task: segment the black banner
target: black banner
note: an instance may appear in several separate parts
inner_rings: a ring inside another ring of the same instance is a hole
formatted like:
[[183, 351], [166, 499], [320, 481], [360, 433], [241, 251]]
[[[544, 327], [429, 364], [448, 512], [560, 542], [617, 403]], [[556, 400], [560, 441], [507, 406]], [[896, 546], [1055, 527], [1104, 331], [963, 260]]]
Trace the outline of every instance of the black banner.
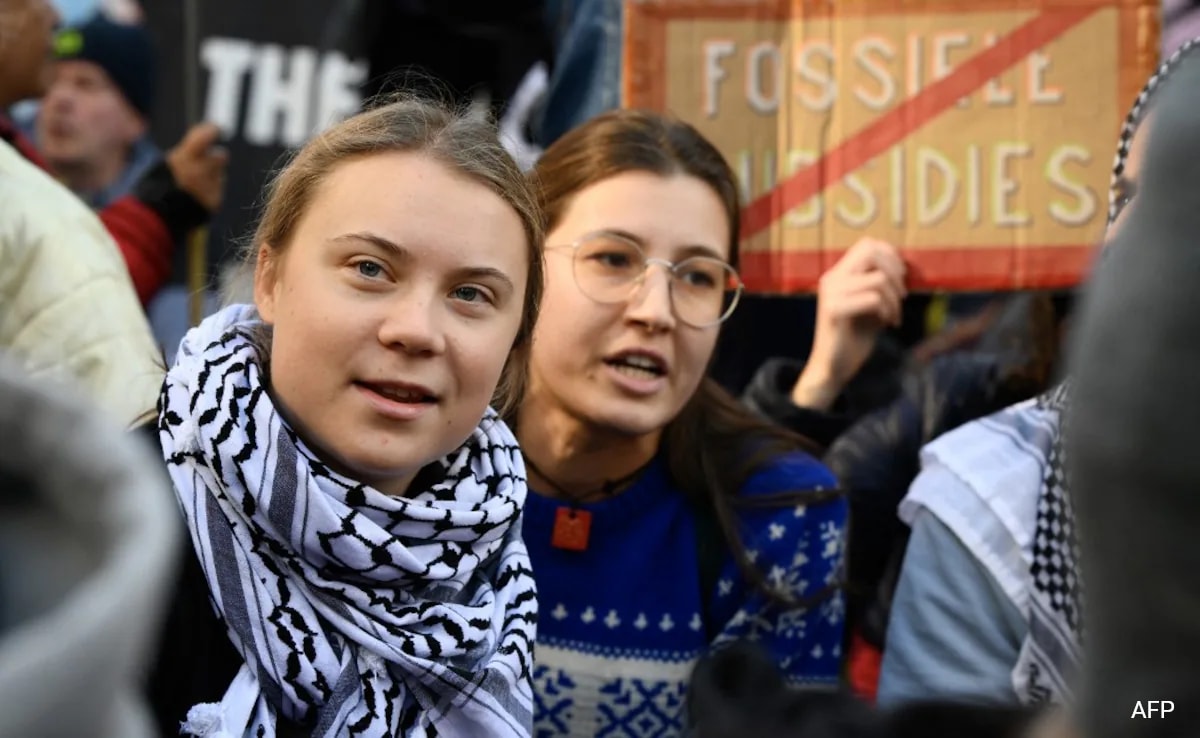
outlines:
[[[155, 138], [165, 149], [178, 141], [189, 124], [188, 111], [220, 126], [230, 159], [224, 205], [211, 224], [208, 250], [210, 275], [236, 252], [237, 243], [249, 236], [264, 182], [288, 150], [303, 143], [313, 132], [358, 109], [368, 70], [366, 60], [354, 57], [356, 15], [359, 3], [352, 0], [196, 0], [197, 18], [186, 18], [189, 3], [172, 0], [145, 3], [146, 21], [159, 44], [160, 93], [152, 125]], [[186, 39], [195, 38], [195, 84], [187, 83]], [[176, 280], [184, 282], [184, 261], [182, 252], [177, 261]], [[195, 100], [186, 100], [189, 90], [194, 90]]]

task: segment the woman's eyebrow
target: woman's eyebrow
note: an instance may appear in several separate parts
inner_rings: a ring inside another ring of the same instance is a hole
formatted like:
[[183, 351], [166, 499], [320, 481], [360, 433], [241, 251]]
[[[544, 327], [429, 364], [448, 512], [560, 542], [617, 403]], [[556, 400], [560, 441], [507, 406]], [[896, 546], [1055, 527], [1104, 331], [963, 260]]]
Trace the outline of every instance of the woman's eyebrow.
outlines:
[[341, 234], [333, 238], [331, 242], [363, 242], [373, 245], [402, 259], [410, 258], [410, 252], [400, 244], [377, 234], [367, 231]]
[[[725, 257], [717, 250], [709, 246], [697, 244], [675, 247], [674, 252], [679, 259], [695, 256], [705, 256], [722, 261], [726, 261]], [[609, 228], [596, 231], [591, 235], [612, 235], [632, 242], [644, 249], [649, 245], [645, 239], [625, 230], [616, 228]]]

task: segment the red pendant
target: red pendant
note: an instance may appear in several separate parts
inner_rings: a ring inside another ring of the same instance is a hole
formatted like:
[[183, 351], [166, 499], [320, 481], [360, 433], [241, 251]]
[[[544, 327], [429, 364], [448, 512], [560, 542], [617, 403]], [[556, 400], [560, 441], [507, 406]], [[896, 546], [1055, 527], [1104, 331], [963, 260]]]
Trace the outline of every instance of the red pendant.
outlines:
[[567, 507], [559, 507], [556, 512], [551, 545], [556, 548], [573, 551], [585, 551], [588, 546], [592, 514], [586, 510], [579, 510]]

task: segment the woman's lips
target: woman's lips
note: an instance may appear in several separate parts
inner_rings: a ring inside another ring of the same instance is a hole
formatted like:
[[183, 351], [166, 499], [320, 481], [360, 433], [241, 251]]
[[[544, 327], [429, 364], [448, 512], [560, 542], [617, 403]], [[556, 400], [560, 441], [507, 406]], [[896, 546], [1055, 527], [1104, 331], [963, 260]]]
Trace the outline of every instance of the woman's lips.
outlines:
[[363, 396], [375, 411], [391, 419], [405, 421], [415, 420], [433, 409], [437, 404], [437, 398], [422, 387], [417, 386], [355, 382], [354, 386]]

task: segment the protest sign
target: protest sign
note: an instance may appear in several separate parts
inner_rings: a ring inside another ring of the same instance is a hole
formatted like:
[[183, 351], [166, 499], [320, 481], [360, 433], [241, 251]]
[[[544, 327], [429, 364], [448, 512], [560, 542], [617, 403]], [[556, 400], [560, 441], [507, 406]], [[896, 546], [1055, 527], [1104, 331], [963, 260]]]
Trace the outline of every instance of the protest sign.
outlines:
[[813, 289], [821, 273], [863, 234], [899, 245], [912, 269], [910, 286], [917, 289], [977, 290], [1066, 287], [1079, 282], [1103, 233], [1114, 148], [1124, 114], [1158, 61], [1158, 0], [653, 0], [626, 0], [624, 105], [668, 111], [690, 122], [718, 146], [737, 173], [743, 196], [742, 275], [751, 290], [788, 293]]

